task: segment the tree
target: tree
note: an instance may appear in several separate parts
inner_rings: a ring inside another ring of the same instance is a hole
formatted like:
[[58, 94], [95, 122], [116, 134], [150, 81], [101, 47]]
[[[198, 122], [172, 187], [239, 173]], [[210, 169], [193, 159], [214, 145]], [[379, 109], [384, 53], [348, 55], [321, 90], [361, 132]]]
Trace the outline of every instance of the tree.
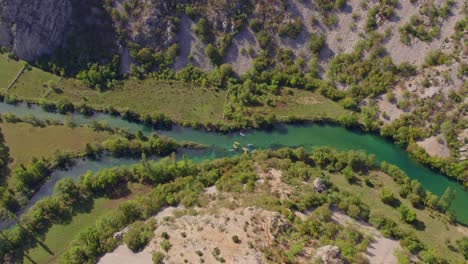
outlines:
[[153, 235], [153, 233], [150, 227], [142, 221], [137, 221], [131, 225], [130, 230], [124, 235], [124, 239], [123, 239], [125, 243], [133, 252], [137, 252], [142, 250], [147, 244], [150, 240]]
[[312, 53], [317, 54], [321, 51], [325, 44], [325, 40], [323, 35], [314, 33], [311, 33], [311, 35], [309, 41], [309, 47], [312, 52]]
[[399, 214], [400, 212], [400, 217], [404, 222], [412, 224], [413, 223], [416, 221], [416, 213], [412, 210], [410, 210], [407, 206], [403, 205], [402, 205], [398, 208]]
[[219, 65], [221, 62], [221, 56], [219, 53], [218, 49], [215, 48], [212, 44], [208, 44], [205, 49], [205, 52], [206, 54], [209, 58], [213, 65]]
[[398, 200], [394, 195], [390, 189], [386, 187], [383, 187], [380, 192], [381, 200], [386, 204], [393, 206], [395, 206], [398, 201]]
[[452, 203], [455, 198], [456, 194], [456, 190], [451, 190], [450, 186], [449, 188], [448, 186], [444, 193], [441, 197], [438, 203], [438, 207], [444, 212], [450, 207]]

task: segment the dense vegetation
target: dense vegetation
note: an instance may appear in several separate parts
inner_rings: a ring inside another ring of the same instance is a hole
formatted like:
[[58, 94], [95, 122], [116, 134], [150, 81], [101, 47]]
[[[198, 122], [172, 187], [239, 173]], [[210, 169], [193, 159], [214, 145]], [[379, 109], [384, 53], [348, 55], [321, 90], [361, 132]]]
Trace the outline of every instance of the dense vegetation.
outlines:
[[[128, 168], [107, 169], [94, 174], [88, 173], [82, 176], [78, 182], [65, 179], [57, 183], [54, 196], [46, 198], [35, 205], [19, 220], [20, 226], [4, 232], [9, 242], [2, 240], [2, 254], [21, 256], [24, 249], [35, 244], [33, 236], [27, 236], [28, 233], [44, 234], [52, 224], [65, 222], [83, 209], [84, 205], [92, 203], [92, 199], [103, 196], [112, 197], [120, 197], [128, 193], [128, 182], [141, 182], [155, 187], [149, 194], [124, 203], [77, 237], [62, 258], [63, 263], [94, 263], [97, 257], [113, 249], [119, 242], [112, 236], [115, 232], [136, 221], [147, 219], [165, 206], [180, 204], [187, 207], [199, 204], [199, 193], [206, 187], [216, 185], [219, 190], [227, 192], [251, 192], [255, 190], [254, 183], [256, 179], [254, 161], [264, 167], [273, 166], [284, 171], [284, 182], [297, 187], [298, 192], [293, 193], [284, 203], [270, 195], [257, 201], [256, 205], [281, 212], [294, 223], [291, 230], [281, 235], [289, 241], [297, 241], [299, 248], [302, 239], [316, 239], [322, 243], [336, 243], [342, 251], [346, 260], [353, 261], [362, 258], [360, 254], [367, 246], [368, 240], [358, 232], [330, 223], [329, 208], [338, 208], [353, 218], [369, 222], [380, 230], [384, 235], [401, 240], [402, 247], [423, 259], [430, 258], [444, 263], [443, 257], [436, 254], [407, 228], [399, 227], [395, 221], [378, 213], [354, 194], [346, 192], [335, 186], [336, 175], [343, 175], [350, 186], [358, 184], [362, 181], [372, 188], [378, 188], [393, 201], [400, 200], [389, 189], [375, 186], [376, 182], [367, 175], [377, 169], [374, 164], [374, 158], [361, 152], [337, 152], [328, 148], [317, 148], [310, 154], [302, 149], [283, 149], [276, 151], [261, 151], [252, 157], [246, 156], [196, 164], [183, 160], [178, 162], [173, 158], [163, 160], [159, 162], [147, 162], [144, 158], [141, 164]], [[395, 166], [384, 163], [379, 167], [389, 174], [400, 187], [400, 199], [409, 199], [415, 208], [445, 212], [450, 203], [452, 195], [449, 189], [440, 199], [424, 190], [418, 182], [409, 180], [407, 176]], [[136, 222], [124, 237], [124, 241], [134, 250], [140, 250], [148, 241], [152, 227], [150, 223]], [[303, 250], [291, 248], [277, 251], [266, 250], [266, 256], [273, 261], [288, 259], [293, 260]], [[415, 216], [414, 210], [404, 205], [399, 205], [398, 210], [401, 220], [416, 229], [421, 225], [421, 220]], [[310, 182], [317, 176], [321, 177], [328, 189], [320, 194], [302, 182]], [[317, 208], [312, 215], [303, 221], [295, 218], [291, 211], [307, 212], [312, 207]], [[337, 236], [328, 236], [326, 230], [335, 230]], [[348, 232], [357, 232], [351, 241]], [[278, 238], [279, 248], [284, 240]], [[396, 206], [397, 202], [390, 202], [391, 206]]]

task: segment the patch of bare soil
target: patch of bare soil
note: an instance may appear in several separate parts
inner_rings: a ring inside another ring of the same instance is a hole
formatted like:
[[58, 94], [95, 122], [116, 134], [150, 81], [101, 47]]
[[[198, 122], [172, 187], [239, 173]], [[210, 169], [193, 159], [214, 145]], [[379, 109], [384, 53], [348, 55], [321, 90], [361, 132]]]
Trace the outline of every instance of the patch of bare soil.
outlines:
[[120, 74], [126, 74], [130, 73], [130, 67], [132, 62], [131, 59], [130, 53], [128, 49], [129, 48], [123, 47], [120, 50]]
[[[180, 51], [179, 55], [176, 59], [174, 65], [174, 69], [177, 71], [183, 68], [188, 64], [191, 63], [195, 66], [201, 68], [205, 70], [212, 70], [213, 66], [209, 59], [206, 55], [204, 50], [206, 46], [196, 35], [191, 28], [194, 24], [194, 23], [190, 18], [183, 14], [181, 17], [180, 29], [175, 38], [177, 43], [180, 45]], [[189, 55], [191, 55], [193, 59], [189, 59]]]
[[[451, 90], [455, 90], [462, 87], [465, 79], [463, 76], [460, 79], [457, 73], [461, 66], [459, 62], [455, 62], [449, 65], [441, 65], [425, 69], [421, 73], [416, 76], [408, 78], [402, 85], [404, 87], [413, 94], [417, 95], [420, 98], [430, 98], [440, 92], [444, 94], [444, 95], [448, 95]], [[461, 58], [466, 59], [465, 56]]]
[[353, 23], [352, 12], [359, 14], [364, 17], [359, 0], [349, 0], [341, 12], [337, 13], [338, 19], [337, 24], [330, 27], [326, 27], [321, 23], [317, 25], [312, 25], [311, 21], [313, 17], [319, 18], [320, 16], [313, 4], [309, 1], [288, 0], [287, 10], [294, 18], [298, 17], [302, 19], [304, 25], [304, 29], [296, 39], [282, 38], [277, 38], [280, 47], [292, 49], [296, 56], [302, 56], [308, 59], [311, 55], [308, 45], [309, 37], [312, 32], [320, 33], [324, 35], [326, 39], [326, 47], [321, 51], [320, 58], [323, 60], [327, 60], [332, 57], [337, 53], [351, 51], [355, 43], [360, 39], [359, 34], [363, 29], [364, 19], [357, 20], [354, 28], [349, 27]]
[[433, 136], [428, 138], [427, 138], [422, 141], [417, 142], [418, 145], [425, 149], [427, 153], [431, 156], [448, 157], [450, 156], [450, 151], [445, 140], [442, 136], [438, 137], [437, 136]]
[[385, 123], [388, 123], [394, 120], [399, 118], [404, 112], [404, 111], [398, 108], [396, 104], [391, 102], [387, 99], [380, 96], [377, 101], [378, 102], [377, 104], [380, 111], [382, 113], [380, 117]]
[[[461, 146], [459, 150], [460, 154], [460, 160], [464, 160], [468, 159], [468, 145], [464, 142], [468, 141], [468, 129], [464, 129], [457, 138], [461, 143]], [[467, 118], [465, 117], [464, 117], [465, 119]]]
[[[439, 37], [429, 42], [425, 42], [415, 38], [412, 42], [410, 46], [403, 44], [400, 39], [399, 28], [405, 24], [410, 20], [411, 16], [419, 14], [419, 7], [421, 0], [414, 4], [413, 4], [408, 0], [399, 0], [399, 6], [396, 10], [396, 15], [391, 20], [384, 23], [382, 30], [389, 28], [393, 32], [391, 36], [385, 44], [385, 47], [395, 63], [399, 64], [406, 61], [412, 64], [421, 65], [424, 61], [424, 59], [429, 51], [441, 48], [444, 49], [450, 49], [450, 43], [445, 43], [445, 39], [453, 35], [455, 23], [463, 18], [463, 11], [464, 0], [456, 0], [455, 6], [451, 7], [455, 14], [451, 14], [441, 25]], [[436, 5], [441, 5], [444, 1], [434, 1]]]
[[394, 254], [396, 250], [401, 250], [401, 246], [400, 246], [398, 241], [383, 237], [380, 232], [373, 227], [366, 223], [359, 222], [344, 214], [338, 211], [334, 211], [332, 215], [332, 219], [336, 222], [344, 226], [352, 226], [372, 236], [373, 238], [372, 242], [370, 243], [366, 253], [367, 258], [371, 264], [383, 264], [381, 263], [390, 264], [397, 264], [398, 262], [396, 257]]
[[245, 28], [234, 37], [232, 44], [228, 49], [224, 58], [225, 62], [231, 64], [233, 69], [236, 73], [240, 75], [244, 73], [250, 69], [253, 63], [253, 57], [246, 52], [251, 48], [256, 54], [260, 49], [259, 44], [255, 37], [254, 33], [249, 28]]
[[[199, 263], [202, 259], [207, 263], [216, 263], [222, 258], [228, 263], [266, 263], [264, 256], [258, 249], [259, 248], [270, 246], [274, 239], [275, 234], [281, 230], [284, 226], [285, 221], [279, 213], [267, 211], [262, 209], [251, 207], [233, 210], [223, 209], [218, 214], [185, 215], [179, 218], [174, 218], [168, 221], [163, 221], [155, 231], [155, 236], [143, 252], [159, 251], [164, 252], [160, 245], [164, 239], [160, 236], [165, 231], [169, 236], [168, 240], [172, 245], [166, 253], [165, 263], [184, 263], [186, 260], [189, 263]], [[237, 236], [238, 240], [234, 241], [233, 236]]]
[[279, 193], [279, 194], [282, 199], [286, 197], [291, 193], [292, 189], [288, 184], [284, 183], [281, 179], [282, 175], [282, 171], [273, 168], [268, 170], [266, 173], [262, 172], [257, 173], [260, 177], [259, 183], [264, 183], [268, 184], [272, 193]]
[[126, 264], [130, 263], [141, 264], [152, 264], [152, 256], [150, 252], [145, 251], [134, 253], [125, 245], [120, 245], [111, 253], [107, 254], [100, 259], [98, 263], [101, 264]]

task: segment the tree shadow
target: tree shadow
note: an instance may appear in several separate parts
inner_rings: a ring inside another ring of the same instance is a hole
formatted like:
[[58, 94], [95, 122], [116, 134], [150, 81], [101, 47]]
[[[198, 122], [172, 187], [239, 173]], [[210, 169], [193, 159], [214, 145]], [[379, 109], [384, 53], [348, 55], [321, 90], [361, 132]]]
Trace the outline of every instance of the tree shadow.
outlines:
[[415, 220], [412, 224], [412, 225], [416, 230], [420, 231], [424, 231], [426, 229], [426, 225], [424, 224], [425, 223], [419, 220]]

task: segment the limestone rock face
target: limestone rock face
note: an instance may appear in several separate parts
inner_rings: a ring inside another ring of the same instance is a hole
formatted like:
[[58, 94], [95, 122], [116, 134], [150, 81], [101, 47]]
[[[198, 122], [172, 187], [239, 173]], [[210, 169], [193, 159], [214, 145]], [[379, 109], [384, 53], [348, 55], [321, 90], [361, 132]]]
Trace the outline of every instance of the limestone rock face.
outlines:
[[343, 262], [340, 258], [340, 252], [338, 247], [336, 246], [327, 245], [323, 247], [322, 247], [317, 250], [316, 257], [318, 259], [322, 262], [320, 263], [329, 264], [342, 264]]
[[51, 53], [57, 47], [63, 43], [64, 37], [72, 15], [72, 7], [71, 0], [0, 0], [0, 46], [11, 48], [14, 53], [20, 58], [26, 60], [34, 60], [42, 55]]

